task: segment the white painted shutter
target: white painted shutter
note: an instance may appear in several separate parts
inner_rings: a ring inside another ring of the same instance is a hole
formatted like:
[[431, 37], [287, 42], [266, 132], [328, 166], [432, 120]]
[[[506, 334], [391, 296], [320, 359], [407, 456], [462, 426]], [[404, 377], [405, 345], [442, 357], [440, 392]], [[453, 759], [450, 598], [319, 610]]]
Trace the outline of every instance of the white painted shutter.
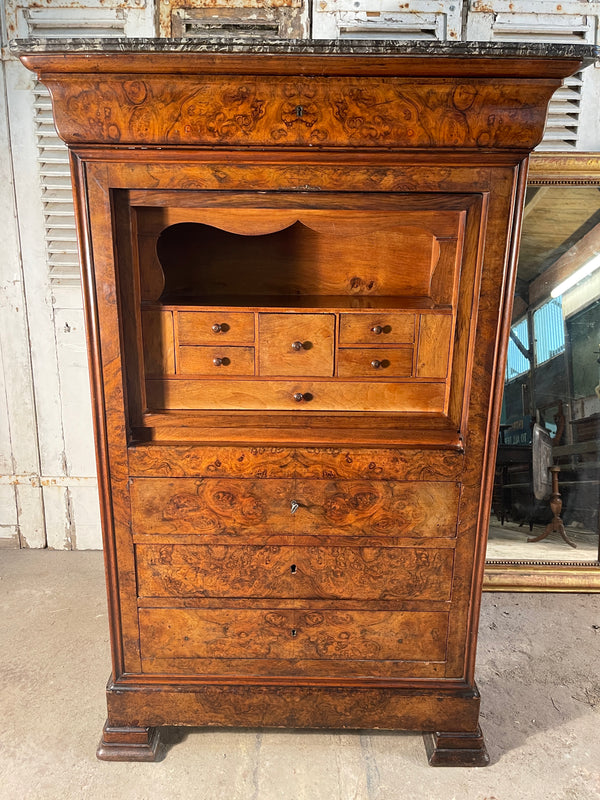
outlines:
[[[49, 94], [14, 58], [6, 55], [6, 65], [10, 156], [15, 177], [14, 196], [19, 243], [10, 245], [2, 264], [17, 262], [25, 296], [8, 308], [0, 306], [0, 330], [11, 330], [12, 339], [8, 343], [11, 361], [4, 364], [4, 382], [14, 389], [10, 396], [20, 394], [20, 407], [12, 401], [9, 410], [13, 460], [0, 460], [0, 507], [8, 491], [15, 489], [16, 515], [0, 515], [0, 534], [16, 530], [20, 546], [87, 549], [101, 546], [86, 354], [74, 216], [67, 148], [58, 137], [53, 124]], [[3, 11], [9, 38], [155, 36], [155, 6], [151, 0], [4, 0]], [[4, 180], [0, 186], [0, 207], [11, 194], [10, 182]], [[17, 328], [14, 311], [21, 309], [28, 324]], [[36, 447], [36, 459], [23, 449], [30, 437]], [[0, 436], [3, 432], [5, 414], [0, 401]]]
[[[48, 269], [51, 283], [66, 284], [79, 282], [79, 263], [68, 154], [67, 148], [58, 136], [53, 122], [51, 101], [47, 89], [37, 81], [34, 85], [35, 132], [37, 137], [38, 163], [43, 208]], [[68, 9], [24, 9], [23, 20], [27, 26], [29, 36], [49, 38], [87, 36], [124, 36], [125, 16], [122, 9]]]
[[[467, 38], [471, 40], [509, 42], [590, 43], [596, 42], [600, 10], [600, 2], [567, 1], [559, 4], [543, 0], [470, 0], [467, 19]], [[580, 136], [582, 101], [586, 82], [589, 86], [589, 101], [594, 102], [598, 80], [592, 68], [566, 79], [563, 87], [557, 91], [550, 102], [547, 122], [542, 143], [538, 146], [537, 150], [567, 151], [577, 149]]]
[[413, 0], [401, 4], [387, 0], [313, 0], [313, 38], [320, 39], [338, 38], [347, 39], [435, 40], [460, 40], [462, 28], [462, 0], [453, 3], [441, 2], [434, 0]]

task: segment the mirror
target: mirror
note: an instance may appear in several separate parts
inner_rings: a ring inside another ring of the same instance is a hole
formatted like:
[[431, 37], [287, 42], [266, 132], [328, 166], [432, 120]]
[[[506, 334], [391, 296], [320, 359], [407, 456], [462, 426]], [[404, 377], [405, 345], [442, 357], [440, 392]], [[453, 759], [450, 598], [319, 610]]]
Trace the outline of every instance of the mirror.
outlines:
[[531, 157], [507, 362], [489, 534], [484, 588], [489, 590], [560, 591], [600, 591], [600, 159], [599, 153], [556, 154], [540, 153]]

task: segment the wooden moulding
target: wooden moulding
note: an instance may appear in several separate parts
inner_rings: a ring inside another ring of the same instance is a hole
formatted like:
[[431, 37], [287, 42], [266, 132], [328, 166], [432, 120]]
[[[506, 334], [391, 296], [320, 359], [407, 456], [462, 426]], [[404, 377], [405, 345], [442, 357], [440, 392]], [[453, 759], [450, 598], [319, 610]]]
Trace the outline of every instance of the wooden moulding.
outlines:
[[107, 694], [109, 718], [113, 727], [136, 725], [140, 727], [171, 725], [235, 727], [338, 728], [420, 731], [444, 728], [469, 733], [477, 729], [480, 699], [477, 689], [440, 690], [384, 688], [356, 688], [340, 686], [306, 686], [223, 684], [187, 685], [180, 683], [175, 687], [157, 683], [152, 686], [131, 686], [109, 683]]
[[[53, 94], [56, 126], [61, 137], [70, 144], [169, 145], [277, 147], [291, 148], [304, 146], [425, 148], [461, 145], [465, 147], [531, 149], [538, 144], [548, 102], [561, 83], [560, 79], [527, 79], [502, 84], [492, 79], [470, 78], [445, 82], [427, 76], [420, 82], [402, 75], [389, 78], [363, 78], [361, 94], [355, 94], [353, 81], [340, 77], [312, 77], [303, 85], [302, 78], [233, 76], [187, 75], [178, 76], [146, 75], [138, 79], [116, 74], [103, 75], [104, 91], [100, 100], [95, 76], [72, 75], [68, 82], [44, 72], [41, 78]], [[151, 110], [155, 97], [170, 97], [160, 120]], [[469, 109], [469, 123], [463, 115]]]
[[[600, 560], [585, 562], [528, 560], [487, 560], [483, 584], [483, 591], [536, 592], [580, 592], [591, 593], [600, 592]], [[582, 151], [575, 153], [533, 153], [529, 163], [528, 186], [600, 186], [600, 153]]]

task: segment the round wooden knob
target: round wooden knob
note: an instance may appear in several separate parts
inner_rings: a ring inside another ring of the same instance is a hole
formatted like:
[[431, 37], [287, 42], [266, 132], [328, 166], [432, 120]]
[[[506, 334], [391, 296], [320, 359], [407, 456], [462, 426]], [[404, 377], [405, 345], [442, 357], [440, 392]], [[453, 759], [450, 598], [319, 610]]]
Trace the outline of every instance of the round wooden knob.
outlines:
[[223, 324], [215, 323], [212, 327], [212, 331], [216, 333], [224, 332], [223, 331], [224, 329]]
[[382, 367], [382, 362], [376, 359], [371, 362], [371, 366], [375, 369], [378, 369]]
[[372, 332], [377, 335], [383, 333], [383, 327], [379, 325], [376, 325], [371, 328], [371, 330]]
[[293, 395], [293, 399], [297, 402], [307, 402], [311, 400], [313, 396], [309, 393], [302, 393], [298, 392]]
[[215, 357], [213, 360], [213, 362], [214, 366], [219, 367], [223, 365], [225, 363], [224, 362], [223, 358], [219, 357]]
[[294, 341], [291, 346], [294, 351], [299, 351], [305, 348], [303, 342], [299, 341]]

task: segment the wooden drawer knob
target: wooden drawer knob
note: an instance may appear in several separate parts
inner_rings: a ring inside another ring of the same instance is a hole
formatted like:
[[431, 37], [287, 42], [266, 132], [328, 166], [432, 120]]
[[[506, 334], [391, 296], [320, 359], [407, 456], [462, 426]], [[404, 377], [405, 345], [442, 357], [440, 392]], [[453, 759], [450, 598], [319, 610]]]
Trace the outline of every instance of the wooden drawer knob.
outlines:
[[222, 366], [226, 364], [226, 359], [219, 357], [215, 357], [214, 359], [213, 357], [213, 362], [214, 366], [218, 367]]
[[215, 333], [224, 333], [229, 329], [229, 325], [225, 323], [216, 323], [212, 325], [212, 331]]
[[308, 402], [313, 399], [312, 398], [312, 394], [308, 393], [304, 393], [298, 392], [293, 395], [293, 399], [297, 402]]
[[307, 343], [304, 343], [300, 341], [294, 341], [291, 346], [294, 351], [299, 351], [304, 349], [308, 349]]
[[381, 334], [385, 331], [384, 330], [383, 326], [379, 325], [374, 325], [371, 329], [372, 332], [377, 335]]
[[376, 359], [371, 362], [371, 366], [375, 369], [378, 369], [382, 367], [382, 362]]

